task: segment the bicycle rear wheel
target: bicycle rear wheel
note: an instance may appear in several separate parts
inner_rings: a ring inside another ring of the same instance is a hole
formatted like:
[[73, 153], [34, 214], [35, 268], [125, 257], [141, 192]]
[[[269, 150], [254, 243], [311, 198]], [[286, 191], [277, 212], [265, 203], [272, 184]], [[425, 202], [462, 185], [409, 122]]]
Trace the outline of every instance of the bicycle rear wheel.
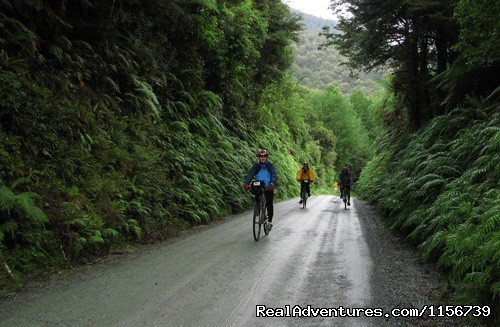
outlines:
[[306, 192], [303, 192], [302, 197], [303, 203], [302, 201], [303, 208], [306, 208], [306, 205], [308, 196]]
[[254, 211], [253, 220], [253, 234], [255, 241], [258, 241], [260, 239], [261, 225], [260, 218], [261, 220], [261, 205], [257, 203], [256, 203]]

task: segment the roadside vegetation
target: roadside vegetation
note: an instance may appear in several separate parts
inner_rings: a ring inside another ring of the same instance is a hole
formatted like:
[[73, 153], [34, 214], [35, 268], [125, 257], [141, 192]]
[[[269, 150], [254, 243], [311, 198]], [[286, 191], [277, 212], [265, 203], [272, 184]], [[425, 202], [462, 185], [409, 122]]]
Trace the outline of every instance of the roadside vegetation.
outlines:
[[349, 59], [351, 67], [369, 69], [389, 64], [393, 72], [389, 89], [378, 110], [384, 130], [376, 145], [374, 158], [364, 168], [358, 185], [360, 193], [377, 208], [389, 227], [405, 236], [407, 240], [417, 246], [422, 257], [437, 263], [449, 277], [449, 287], [457, 303], [490, 305], [494, 314], [487, 320], [494, 325], [500, 313], [500, 197], [499, 188], [500, 174], [499, 81], [500, 55], [499, 51], [500, 3], [482, 0], [470, 1], [341, 1], [333, 2], [352, 14], [341, 19], [337, 27], [343, 34], [323, 32]]

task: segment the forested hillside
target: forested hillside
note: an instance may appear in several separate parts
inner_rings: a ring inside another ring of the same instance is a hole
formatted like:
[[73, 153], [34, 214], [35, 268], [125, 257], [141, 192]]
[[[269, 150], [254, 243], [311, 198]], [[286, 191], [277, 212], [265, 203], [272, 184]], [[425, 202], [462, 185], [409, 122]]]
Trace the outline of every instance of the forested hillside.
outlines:
[[[298, 38], [299, 18], [278, 0], [252, 1], [175, 0], [171, 1], [5, 1], [0, 2], [0, 287], [3, 291], [20, 285], [24, 276], [88, 261], [131, 242], [150, 242], [164, 239], [193, 224], [203, 223], [248, 207], [253, 198], [242, 191], [243, 176], [253, 163], [258, 147], [267, 147], [278, 170], [277, 198], [297, 196], [298, 190], [295, 175], [302, 162], [308, 161], [318, 174], [317, 188], [332, 184], [335, 168], [345, 162], [352, 162], [358, 172], [371, 155], [371, 146], [357, 142], [353, 153], [338, 148], [347, 142], [335, 134], [340, 126], [348, 126], [363, 133], [349, 136], [364, 142], [368, 140], [360, 119], [349, 114], [356, 102], [345, 98], [333, 88], [319, 98], [294, 83], [286, 72], [293, 61], [291, 43]], [[345, 124], [336, 119], [323, 120], [330, 114], [329, 100], [338, 103], [337, 112], [346, 116]], [[359, 97], [359, 108], [366, 109], [370, 104]], [[317, 109], [312, 100], [321, 102]]]
[[500, 310], [500, 132], [499, 125], [500, 45], [500, 6], [498, 2], [482, 0], [429, 2], [423, 1], [355, 1], [348, 0], [335, 2], [351, 13], [342, 18], [336, 27], [344, 33], [328, 35], [330, 43], [337, 46], [341, 53], [349, 57], [350, 66], [356, 69], [390, 65], [393, 72], [389, 92], [379, 112], [384, 123], [384, 132], [376, 147], [376, 157], [364, 168], [359, 185], [361, 193], [378, 208], [389, 227], [405, 236], [407, 240], [417, 245], [423, 258], [437, 263], [449, 277], [449, 288], [455, 296], [456, 302], [464, 304], [489, 304], [494, 313], [488, 320], [493, 326], [497, 321]]
[[303, 27], [304, 30], [312, 31], [316, 31], [318, 32], [322, 31], [324, 26], [327, 26], [333, 29], [334, 29], [337, 23], [335, 20], [327, 19], [326, 19], [302, 12], [291, 8], [290, 11], [295, 14], [300, 15], [302, 18], [301, 23]]
[[302, 30], [298, 32], [299, 38], [299, 42], [293, 43], [293, 47], [294, 59], [291, 67], [291, 71], [296, 81], [300, 84], [310, 88], [326, 89], [329, 84], [334, 85], [340, 89], [344, 94], [350, 93], [352, 89], [358, 89], [367, 94], [375, 92], [380, 87], [379, 82], [386, 75], [387, 71], [386, 67], [382, 67], [371, 72], [359, 71], [353, 71], [346, 64], [347, 58], [339, 53], [335, 47], [322, 47], [323, 44], [327, 43], [327, 39], [320, 34], [325, 26], [329, 27], [332, 32], [335, 31], [336, 21], [324, 19], [294, 10], [291, 11], [301, 16]]
[[300, 41], [293, 44], [294, 56], [294, 60], [291, 67], [292, 73], [298, 83], [307, 87], [312, 88], [324, 89], [330, 84], [334, 85], [340, 89], [343, 93], [347, 94], [353, 89], [358, 89], [367, 94], [375, 92], [378, 88], [378, 83], [388, 71], [385, 67], [370, 72], [358, 71], [354, 71], [344, 64], [348, 59], [341, 55], [338, 50], [333, 47], [321, 48], [321, 45], [327, 42], [326, 38], [320, 35], [320, 32], [316, 30], [304, 30], [299, 33]]

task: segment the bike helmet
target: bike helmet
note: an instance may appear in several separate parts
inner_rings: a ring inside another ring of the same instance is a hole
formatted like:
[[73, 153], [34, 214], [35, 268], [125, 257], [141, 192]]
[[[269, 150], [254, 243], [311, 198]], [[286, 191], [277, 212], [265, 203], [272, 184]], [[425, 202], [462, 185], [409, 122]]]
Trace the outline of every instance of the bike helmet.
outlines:
[[349, 170], [348, 166], [344, 166], [342, 169], [343, 174], [344, 173], [348, 173], [349, 171]]
[[261, 148], [257, 153], [257, 157], [265, 156], [265, 157], [269, 156], [268, 152], [265, 148]]
[[303, 162], [303, 167], [307, 169], [309, 168], [309, 165], [306, 161], [304, 164]]

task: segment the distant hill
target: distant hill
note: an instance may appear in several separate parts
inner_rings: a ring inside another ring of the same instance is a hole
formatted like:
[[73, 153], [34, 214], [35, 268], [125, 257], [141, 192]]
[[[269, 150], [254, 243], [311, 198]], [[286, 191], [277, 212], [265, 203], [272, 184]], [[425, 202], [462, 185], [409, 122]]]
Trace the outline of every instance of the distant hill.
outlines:
[[385, 75], [387, 69], [382, 69], [368, 73], [360, 72], [355, 77], [351, 76], [349, 68], [341, 64], [348, 59], [339, 54], [338, 50], [331, 46], [325, 49], [319, 50], [319, 46], [327, 40], [319, 34], [323, 26], [335, 27], [336, 21], [321, 18], [292, 9], [292, 12], [303, 15], [303, 20], [304, 30], [299, 33], [301, 41], [293, 45], [293, 49], [295, 58], [291, 68], [292, 73], [299, 83], [310, 88], [325, 89], [328, 84], [333, 84], [341, 89], [342, 92], [348, 93], [354, 88], [360, 89], [365, 93], [371, 93], [375, 91], [377, 82]]
[[310, 14], [304, 13], [302, 12], [291, 8], [291, 12], [302, 15], [304, 28], [305, 30], [314, 31], [321, 31], [323, 27], [324, 26], [328, 26], [331, 28], [335, 28], [337, 21], [328, 19], [324, 19]]

